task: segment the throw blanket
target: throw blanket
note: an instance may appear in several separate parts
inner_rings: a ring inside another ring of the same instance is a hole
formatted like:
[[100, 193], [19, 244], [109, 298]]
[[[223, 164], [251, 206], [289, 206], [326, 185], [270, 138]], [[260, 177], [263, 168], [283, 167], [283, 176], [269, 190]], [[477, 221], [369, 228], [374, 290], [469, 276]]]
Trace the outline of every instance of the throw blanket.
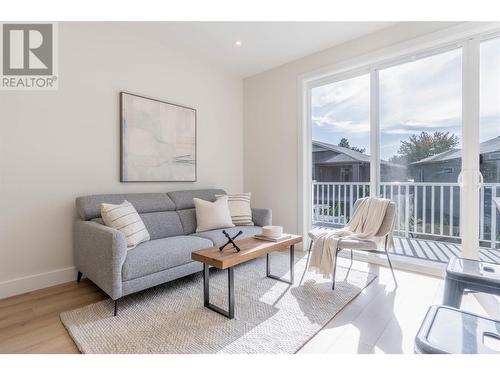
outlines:
[[[339, 242], [344, 239], [374, 240], [378, 243], [381, 239], [376, 237], [384, 218], [390, 200], [372, 197], [360, 198], [356, 209], [346, 227], [337, 230], [323, 229], [312, 230], [311, 232], [315, 238], [310, 259], [309, 269], [321, 274], [325, 277], [331, 277], [335, 265], [337, 250]], [[392, 234], [389, 239], [392, 244]]]

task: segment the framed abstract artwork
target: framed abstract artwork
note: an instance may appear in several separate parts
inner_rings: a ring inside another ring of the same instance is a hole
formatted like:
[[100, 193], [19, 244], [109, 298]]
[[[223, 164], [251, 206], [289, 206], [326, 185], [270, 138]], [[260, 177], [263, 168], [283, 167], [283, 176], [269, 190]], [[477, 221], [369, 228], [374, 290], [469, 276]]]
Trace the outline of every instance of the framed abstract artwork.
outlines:
[[120, 92], [121, 118], [121, 182], [195, 182], [197, 177], [196, 164], [196, 109], [128, 93]]

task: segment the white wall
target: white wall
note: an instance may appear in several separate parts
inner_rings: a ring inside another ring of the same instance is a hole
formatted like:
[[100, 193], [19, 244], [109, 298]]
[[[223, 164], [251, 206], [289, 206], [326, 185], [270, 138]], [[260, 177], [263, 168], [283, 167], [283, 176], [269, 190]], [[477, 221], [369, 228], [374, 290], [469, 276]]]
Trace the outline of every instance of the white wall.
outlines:
[[[242, 81], [159, 45], [122, 30], [119, 26], [108, 23], [59, 23], [59, 91], [0, 91], [0, 298], [25, 291], [72, 279], [74, 275], [72, 247], [72, 223], [75, 215], [74, 200], [76, 196], [100, 193], [141, 192], [164, 192], [172, 190], [211, 187], [221, 187], [230, 192], [240, 192], [243, 186], [242, 93]], [[127, 91], [186, 105], [197, 109], [198, 123], [198, 183], [119, 183], [119, 91]]]
[[306, 57], [251, 77], [244, 79], [244, 191], [251, 191], [254, 205], [273, 208], [273, 223], [284, 226], [286, 231], [298, 233], [299, 208], [298, 185], [299, 161], [301, 157], [298, 153], [298, 80], [299, 76], [324, 67], [351, 59], [454, 25], [454, 23], [424, 22], [406, 22]]

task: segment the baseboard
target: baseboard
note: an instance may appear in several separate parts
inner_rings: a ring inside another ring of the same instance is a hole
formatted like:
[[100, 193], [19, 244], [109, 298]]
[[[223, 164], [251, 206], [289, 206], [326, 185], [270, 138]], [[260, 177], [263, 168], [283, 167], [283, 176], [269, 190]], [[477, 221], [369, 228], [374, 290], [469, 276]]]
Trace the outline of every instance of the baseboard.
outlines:
[[47, 272], [0, 282], [0, 299], [2, 299], [13, 296], [56, 285], [76, 280], [76, 271], [75, 267], [68, 267]]

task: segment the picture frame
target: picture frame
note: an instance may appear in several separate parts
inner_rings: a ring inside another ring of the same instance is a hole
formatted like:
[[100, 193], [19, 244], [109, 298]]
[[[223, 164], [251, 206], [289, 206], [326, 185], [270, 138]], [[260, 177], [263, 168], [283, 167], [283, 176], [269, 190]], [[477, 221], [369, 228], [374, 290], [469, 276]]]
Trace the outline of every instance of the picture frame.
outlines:
[[197, 182], [197, 114], [196, 109], [186, 106], [123, 91], [120, 94], [120, 182]]

